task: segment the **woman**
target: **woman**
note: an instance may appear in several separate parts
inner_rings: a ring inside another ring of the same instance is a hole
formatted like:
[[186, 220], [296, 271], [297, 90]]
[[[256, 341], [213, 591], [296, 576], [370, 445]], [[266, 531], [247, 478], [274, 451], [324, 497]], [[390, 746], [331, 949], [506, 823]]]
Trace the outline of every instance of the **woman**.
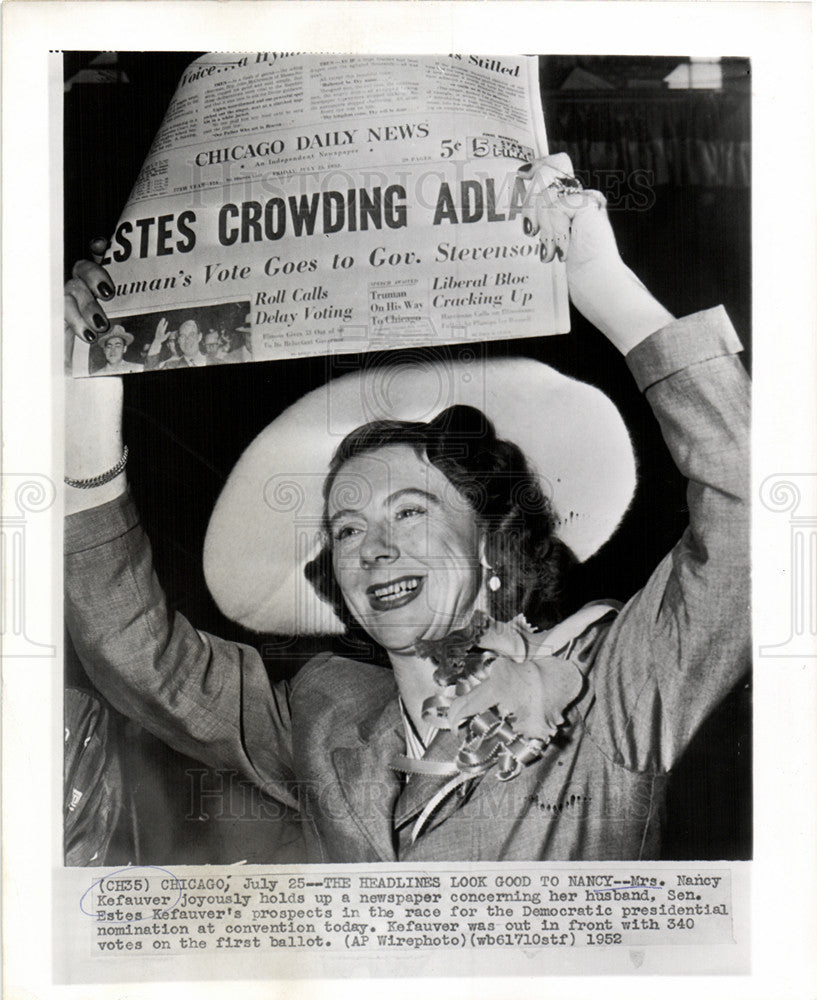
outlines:
[[[150, 564], [150, 551], [125, 492], [119, 379], [73, 382], [69, 387], [69, 478], [66, 575], [69, 626], [88, 673], [111, 703], [173, 746], [220, 768], [233, 768], [300, 816], [307, 859], [328, 862], [492, 860], [644, 859], [657, 857], [666, 778], [701, 723], [746, 670], [748, 639], [748, 554], [746, 494], [748, 399], [739, 343], [721, 309], [676, 321], [623, 265], [599, 195], [576, 192], [563, 159], [549, 158], [533, 174], [544, 195], [533, 200], [524, 221], [527, 233], [542, 240], [543, 260], [566, 253], [569, 292], [575, 305], [623, 354], [661, 424], [665, 440], [689, 486], [690, 528], [641, 590], [621, 611], [599, 604], [557, 623], [558, 569], [568, 556], [553, 536], [553, 518], [539, 490], [514, 531], [505, 531], [473, 487], [492, 479], [483, 463], [514, 450], [476, 412], [456, 409], [417, 426], [375, 424], [343, 442], [325, 483], [323, 518], [329, 544], [308, 572], [321, 595], [386, 651], [391, 671], [324, 653], [310, 661], [290, 685], [270, 685], [257, 651], [197, 632], [180, 616], [170, 619]], [[235, 504], [228, 488], [215, 513], [206, 557], [211, 587], [222, 606], [254, 615], [258, 588], [290, 600], [293, 625], [308, 614], [288, 582], [284, 561], [247, 571], [250, 547], [235, 543], [235, 525], [255, 523], [241, 495], [242, 460]], [[66, 322], [80, 350], [108, 285], [101, 267], [79, 264], [67, 289]], [[507, 627], [496, 622], [527, 611], [539, 617], [537, 633], [521, 620]], [[512, 482], [530, 480], [524, 454], [514, 454]], [[239, 553], [222, 576], [212, 568]], [[467, 440], [480, 444], [459, 463]]]

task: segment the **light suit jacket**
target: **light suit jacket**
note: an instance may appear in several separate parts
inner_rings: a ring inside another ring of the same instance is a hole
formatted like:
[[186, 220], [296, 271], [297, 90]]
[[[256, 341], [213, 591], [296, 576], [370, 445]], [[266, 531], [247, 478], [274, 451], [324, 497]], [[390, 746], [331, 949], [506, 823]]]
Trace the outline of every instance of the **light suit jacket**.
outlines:
[[[748, 388], [744, 370], [735, 355], [741, 346], [720, 308], [674, 322], [632, 350], [627, 361], [652, 406], [677, 465], [689, 482], [690, 527], [647, 582], [619, 613], [579, 627], [571, 655], [585, 677], [584, 691], [569, 711], [566, 731], [549, 745], [542, 758], [511, 782], [499, 782], [493, 771], [446, 799], [413, 844], [410, 831], [423, 806], [445, 779], [414, 774], [407, 783], [388, 765], [406, 748], [392, 671], [326, 654], [313, 658], [289, 684], [271, 685], [258, 651], [197, 631], [180, 615], [170, 615], [152, 567], [150, 547], [128, 496], [68, 518], [66, 529], [66, 615], [74, 642], [92, 680], [113, 705], [181, 752], [253, 781], [302, 822], [305, 859], [325, 862], [649, 859], [658, 853], [661, 812], [667, 776], [701, 723], [747, 670], [749, 643], [748, 446]], [[432, 760], [452, 760], [456, 737], [441, 730], [425, 755]]]

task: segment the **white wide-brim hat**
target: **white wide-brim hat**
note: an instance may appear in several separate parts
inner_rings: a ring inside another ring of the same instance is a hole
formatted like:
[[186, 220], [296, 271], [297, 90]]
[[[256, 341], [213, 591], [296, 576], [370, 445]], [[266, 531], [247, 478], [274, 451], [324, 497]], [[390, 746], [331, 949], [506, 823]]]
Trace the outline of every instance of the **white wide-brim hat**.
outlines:
[[521, 448], [555, 511], [558, 535], [581, 562], [593, 554], [612, 535], [631, 501], [636, 481], [634, 458], [629, 436], [617, 408], [600, 390], [565, 376], [542, 363], [526, 359], [444, 362], [410, 361], [392, 366], [358, 371], [332, 381], [298, 400], [263, 430], [243, 453], [230, 475], [212, 514], [204, 545], [204, 572], [209, 588], [222, 613], [252, 630], [287, 635], [342, 633], [344, 626], [305, 578], [304, 566], [317, 555], [322, 545], [323, 485], [335, 448], [351, 430], [376, 419], [393, 419], [428, 422], [449, 406], [461, 404], [477, 407], [492, 421], [500, 438], [510, 439]]

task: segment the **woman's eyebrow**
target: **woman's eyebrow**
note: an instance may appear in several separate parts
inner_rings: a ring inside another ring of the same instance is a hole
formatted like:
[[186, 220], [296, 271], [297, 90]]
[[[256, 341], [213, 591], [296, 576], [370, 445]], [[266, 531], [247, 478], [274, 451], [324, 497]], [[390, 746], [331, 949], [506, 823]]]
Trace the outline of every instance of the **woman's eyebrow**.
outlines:
[[386, 504], [391, 504], [407, 495], [419, 497], [431, 503], [438, 505], [441, 503], [439, 496], [435, 494], [416, 487], [405, 487], [389, 495], [386, 499]]
[[344, 516], [353, 516], [359, 514], [359, 510], [348, 508], [344, 508], [337, 511], [329, 517], [328, 522], [330, 526], [334, 524], [336, 520]]

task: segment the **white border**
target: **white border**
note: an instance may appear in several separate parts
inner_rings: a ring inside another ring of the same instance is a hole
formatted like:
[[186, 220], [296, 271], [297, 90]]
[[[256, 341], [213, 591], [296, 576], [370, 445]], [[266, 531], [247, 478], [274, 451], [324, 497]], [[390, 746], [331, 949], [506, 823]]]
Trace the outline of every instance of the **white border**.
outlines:
[[[531, 2], [419, 3], [116, 2], [44, 3], [3, 3], [3, 183], [3, 348], [4, 472], [48, 472], [58, 480], [61, 459], [50, 427], [61, 394], [47, 362], [61, 338], [48, 289], [59, 289], [61, 270], [59, 207], [48, 168], [47, 50], [63, 49], [255, 50], [264, 38], [271, 50], [418, 52], [449, 51], [730, 55], [749, 56], [753, 67], [754, 206], [753, 215], [755, 375], [754, 497], [768, 474], [813, 472], [817, 453], [815, 297], [815, 156], [811, 13], [808, 3]], [[817, 993], [815, 895], [817, 658], [763, 658], [756, 664], [756, 812], [752, 936], [753, 972], [748, 977], [584, 979], [403, 981], [307, 982], [190, 985], [199, 999], [239, 993], [248, 997], [334, 997], [345, 988], [360, 998], [386, 995], [514, 996], [537, 990], [588, 997], [666, 998], [711, 995], [719, 999], [813, 998]], [[10, 997], [178, 997], [188, 992], [181, 984], [59, 988], [51, 984], [49, 880], [55, 840], [46, 817], [55, 713], [47, 697], [59, 659], [5, 660], [3, 750], [4, 981]], [[779, 643], [788, 628], [789, 560], [786, 517], [755, 505], [755, 646]], [[58, 643], [60, 631], [59, 568], [52, 544], [60, 539], [56, 509], [28, 533], [28, 561], [43, 571], [27, 581], [29, 633]]]

